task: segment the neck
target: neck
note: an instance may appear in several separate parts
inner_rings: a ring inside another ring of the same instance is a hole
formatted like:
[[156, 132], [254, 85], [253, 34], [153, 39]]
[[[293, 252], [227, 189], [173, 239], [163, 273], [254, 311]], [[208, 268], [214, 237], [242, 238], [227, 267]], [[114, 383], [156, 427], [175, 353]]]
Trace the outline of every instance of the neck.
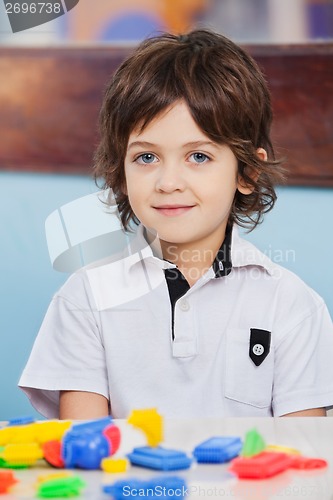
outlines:
[[163, 258], [175, 264], [185, 277], [190, 285], [191, 286], [206, 273], [211, 266], [222, 243], [225, 237], [225, 230], [218, 235], [213, 235], [214, 237], [200, 241], [182, 244], [169, 243], [161, 240], [160, 242], [162, 250]]

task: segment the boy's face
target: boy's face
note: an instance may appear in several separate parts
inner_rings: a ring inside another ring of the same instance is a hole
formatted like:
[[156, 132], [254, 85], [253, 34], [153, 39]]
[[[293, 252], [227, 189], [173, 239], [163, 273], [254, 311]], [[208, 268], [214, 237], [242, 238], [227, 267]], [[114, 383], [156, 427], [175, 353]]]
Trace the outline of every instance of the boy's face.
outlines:
[[220, 245], [224, 237], [226, 226], [236, 189], [245, 192], [245, 188], [239, 185], [237, 175], [237, 160], [229, 146], [214, 143], [203, 133], [193, 119], [187, 106], [183, 101], [179, 101], [153, 120], [142, 132], [137, 128], [130, 134], [125, 161], [126, 190], [132, 210], [145, 227], [157, 232], [162, 247], [173, 245], [186, 248], [213, 248]]

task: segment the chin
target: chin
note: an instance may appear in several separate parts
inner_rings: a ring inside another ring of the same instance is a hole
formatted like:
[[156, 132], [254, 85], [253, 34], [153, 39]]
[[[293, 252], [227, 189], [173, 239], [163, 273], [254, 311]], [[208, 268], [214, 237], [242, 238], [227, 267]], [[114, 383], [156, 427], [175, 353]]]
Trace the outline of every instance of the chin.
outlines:
[[190, 243], [193, 239], [194, 238], [185, 237], [184, 235], [180, 236], [176, 235], [175, 234], [174, 232], [170, 234], [166, 234], [162, 232], [157, 234], [160, 240], [171, 244], [176, 245]]

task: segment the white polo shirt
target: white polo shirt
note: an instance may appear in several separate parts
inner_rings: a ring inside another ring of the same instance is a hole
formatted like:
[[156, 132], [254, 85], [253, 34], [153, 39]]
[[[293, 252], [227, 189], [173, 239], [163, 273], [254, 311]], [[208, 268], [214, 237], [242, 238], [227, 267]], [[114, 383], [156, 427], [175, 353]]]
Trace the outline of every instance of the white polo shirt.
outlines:
[[232, 270], [228, 275], [217, 277], [212, 266], [175, 304], [172, 330], [172, 309], [164, 270], [176, 266], [155, 256], [143, 235], [143, 227], [139, 226], [136, 237], [123, 255], [87, 267], [73, 274], [52, 300], [19, 383], [37, 410], [48, 418], [58, 418], [59, 390], [91, 391], [101, 394], [110, 400], [112, 416], [125, 419], [133, 409], [155, 407], [166, 417], [277, 416], [300, 410], [333, 405], [333, 325], [323, 300], [294, 274], [271, 261], [250, 243], [239, 237], [235, 227], [232, 232], [231, 251]]

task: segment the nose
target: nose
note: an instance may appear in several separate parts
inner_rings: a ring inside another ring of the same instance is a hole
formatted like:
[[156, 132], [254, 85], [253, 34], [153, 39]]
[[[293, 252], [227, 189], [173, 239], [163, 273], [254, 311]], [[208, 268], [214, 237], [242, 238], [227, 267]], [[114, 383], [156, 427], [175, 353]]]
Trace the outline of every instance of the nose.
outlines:
[[178, 162], [170, 162], [166, 163], [163, 163], [158, 170], [155, 187], [158, 192], [162, 192], [169, 193], [175, 191], [182, 191], [185, 189], [186, 183], [183, 170], [181, 166]]

